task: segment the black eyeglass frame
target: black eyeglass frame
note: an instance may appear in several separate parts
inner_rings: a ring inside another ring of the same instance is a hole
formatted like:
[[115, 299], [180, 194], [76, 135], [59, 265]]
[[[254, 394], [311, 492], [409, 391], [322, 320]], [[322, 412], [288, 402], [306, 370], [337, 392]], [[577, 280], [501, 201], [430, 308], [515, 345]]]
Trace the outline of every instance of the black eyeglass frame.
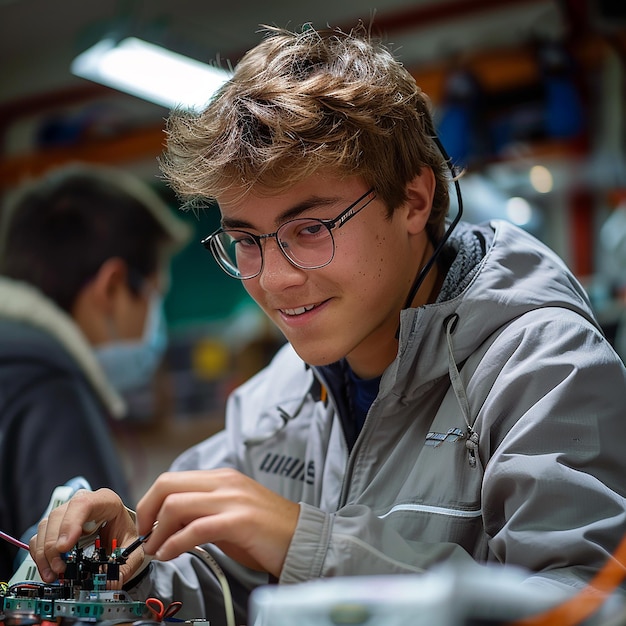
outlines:
[[[371, 188], [345, 209], [337, 217], [328, 220], [316, 218], [295, 218], [282, 223], [275, 232], [259, 235], [254, 234], [244, 230], [219, 228], [212, 234], [201, 240], [201, 244], [210, 251], [221, 269], [229, 276], [241, 280], [248, 280], [258, 276], [262, 273], [264, 265], [264, 254], [261, 241], [265, 239], [275, 238], [278, 246], [285, 258], [294, 266], [300, 269], [307, 270], [319, 269], [330, 264], [334, 258], [336, 248], [332, 230], [340, 228], [365, 208], [376, 198], [375, 189]], [[327, 262], [313, 266], [305, 266], [297, 262], [288, 255], [277, 234], [287, 225], [298, 221], [309, 221], [316, 222], [324, 226], [330, 234], [332, 245], [332, 253]], [[237, 232], [243, 233], [255, 242], [260, 252], [261, 262], [258, 272], [249, 276], [243, 276], [229, 271], [229, 267], [237, 269], [234, 265], [224, 263], [228, 256], [219, 252], [221, 241], [217, 238], [221, 233]], [[362, 206], [355, 210], [356, 206], [371, 194], [375, 194]]]

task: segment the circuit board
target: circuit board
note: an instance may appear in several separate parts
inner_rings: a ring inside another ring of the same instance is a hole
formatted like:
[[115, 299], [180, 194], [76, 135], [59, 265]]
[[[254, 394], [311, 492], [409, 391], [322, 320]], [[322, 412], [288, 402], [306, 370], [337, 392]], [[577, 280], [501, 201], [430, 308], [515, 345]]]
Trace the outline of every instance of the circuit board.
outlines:
[[98, 539], [92, 550], [87, 552], [78, 547], [65, 555], [66, 571], [56, 584], [31, 581], [17, 582], [2, 588], [2, 620], [5, 626], [20, 626], [45, 622], [91, 622], [112, 621], [116, 623], [137, 621], [143, 619], [148, 612], [145, 602], [133, 601], [125, 591], [111, 589], [119, 579], [120, 566], [126, 561], [120, 549], [114, 546], [109, 554], [101, 545]]

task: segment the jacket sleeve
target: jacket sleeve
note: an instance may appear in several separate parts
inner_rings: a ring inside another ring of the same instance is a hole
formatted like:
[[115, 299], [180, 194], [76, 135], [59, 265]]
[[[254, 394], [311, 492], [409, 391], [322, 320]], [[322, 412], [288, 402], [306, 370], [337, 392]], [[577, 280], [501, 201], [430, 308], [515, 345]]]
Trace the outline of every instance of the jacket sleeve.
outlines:
[[623, 400], [626, 389], [626, 370], [610, 345], [596, 328], [579, 316], [567, 311], [560, 311], [557, 315], [541, 318], [504, 337], [497, 347], [502, 365], [499, 372], [487, 361], [484, 376], [496, 380], [479, 414], [479, 425], [490, 433], [482, 452], [486, 462], [483, 496], [484, 523], [494, 557], [502, 563], [518, 563], [536, 573], [529, 582], [554, 582], [580, 587], [606, 564], [622, 539], [626, 525], [626, 456], [623, 451], [626, 429]]
[[315, 578], [337, 576], [384, 574], [422, 573], [433, 565], [444, 561], [469, 564], [475, 563], [468, 553], [455, 543], [428, 543], [407, 540], [389, 528], [388, 524], [376, 516], [367, 506], [346, 506], [333, 513], [328, 513], [301, 502], [300, 518], [280, 578], [280, 583], [296, 583]]

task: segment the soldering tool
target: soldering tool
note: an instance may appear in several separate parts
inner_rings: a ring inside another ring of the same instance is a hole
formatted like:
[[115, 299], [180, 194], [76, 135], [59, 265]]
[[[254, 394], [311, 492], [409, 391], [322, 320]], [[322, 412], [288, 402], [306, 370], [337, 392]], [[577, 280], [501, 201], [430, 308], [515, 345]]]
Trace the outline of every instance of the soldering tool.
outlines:
[[141, 545], [146, 542], [158, 524], [158, 521], [155, 521], [152, 528], [149, 532], [144, 535], [139, 536], [137, 539], [121, 552], [120, 557], [126, 558], [133, 552]]

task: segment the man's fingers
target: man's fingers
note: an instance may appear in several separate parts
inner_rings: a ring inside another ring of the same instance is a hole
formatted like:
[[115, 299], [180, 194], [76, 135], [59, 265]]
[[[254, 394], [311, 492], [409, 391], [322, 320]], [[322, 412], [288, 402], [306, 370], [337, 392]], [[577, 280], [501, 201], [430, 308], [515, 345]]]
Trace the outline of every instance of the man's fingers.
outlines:
[[94, 492], [80, 490], [65, 504], [51, 511], [49, 517], [39, 523], [37, 534], [32, 538], [29, 546], [31, 554], [45, 582], [52, 582], [66, 567], [62, 555], [74, 548], [82, 537], [89, 534], [90, 526], [101, 526], [105, 522], [113, 528], [107, 529], [114, 533], [120, 533], [120, 539], [124, 541], [134, 533], [134, 526], [120, 498], [110, 489], [101, 489]]

